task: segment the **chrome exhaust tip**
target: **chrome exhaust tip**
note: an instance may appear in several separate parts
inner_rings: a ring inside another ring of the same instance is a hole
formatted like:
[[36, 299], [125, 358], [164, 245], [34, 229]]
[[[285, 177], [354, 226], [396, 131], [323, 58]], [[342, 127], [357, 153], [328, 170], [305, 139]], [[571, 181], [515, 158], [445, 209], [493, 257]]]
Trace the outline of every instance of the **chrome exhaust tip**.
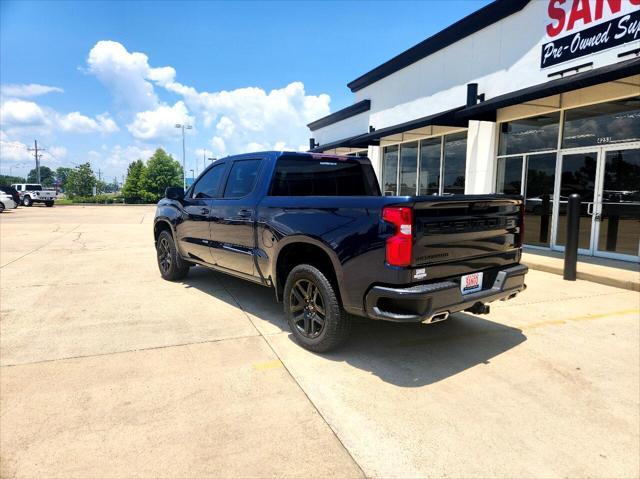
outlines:
[[451, 314], [447, 311], [445, 312], [437, 313], [427, 320], [426, 322], [430, 323], [434, 323], [446, 320], [449, 316]]

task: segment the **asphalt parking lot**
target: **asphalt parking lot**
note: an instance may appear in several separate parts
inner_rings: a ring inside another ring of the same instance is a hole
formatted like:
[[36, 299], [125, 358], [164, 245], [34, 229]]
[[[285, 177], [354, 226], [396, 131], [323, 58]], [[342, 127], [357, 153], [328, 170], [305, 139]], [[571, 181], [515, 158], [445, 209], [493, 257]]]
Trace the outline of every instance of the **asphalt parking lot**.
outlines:
[[23, 208], [0, 214], [0, 477], [419, 477], [638, 477], [640, 473], [640, 368], [639, 293], [582, 281], [570, 283], [553, 274], [531, 271], [526, 292], [511, 302], [493, 304], [490, 316], [458, 315], [435, 325], [401, 325], [359, 321], [346, 348], [324, 356], [308, 352], [293, 343], [271, 290], [197, 267], [179, 284], [162, 281], [157, 271], [152, 234], [153, 207], [119, 206]]

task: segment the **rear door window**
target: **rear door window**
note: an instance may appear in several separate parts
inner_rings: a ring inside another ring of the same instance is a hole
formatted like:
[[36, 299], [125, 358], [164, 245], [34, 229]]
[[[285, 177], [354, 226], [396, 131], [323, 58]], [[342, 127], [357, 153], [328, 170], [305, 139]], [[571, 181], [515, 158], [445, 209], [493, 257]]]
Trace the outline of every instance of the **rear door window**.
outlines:
[[339, 159], [327, 157], [282, 156], [277, 162], [270, 189], [270, 196], [380, 196], [380, 191], [371, 164], [361, 162], [356, 159]]
[[238, 160], [233, 163], [225, 189], [224, 198], [241, 198], [247, 196], [252, 192], [255, 185], [261, 160], [257, 159], [250, 159], [248, 160]]

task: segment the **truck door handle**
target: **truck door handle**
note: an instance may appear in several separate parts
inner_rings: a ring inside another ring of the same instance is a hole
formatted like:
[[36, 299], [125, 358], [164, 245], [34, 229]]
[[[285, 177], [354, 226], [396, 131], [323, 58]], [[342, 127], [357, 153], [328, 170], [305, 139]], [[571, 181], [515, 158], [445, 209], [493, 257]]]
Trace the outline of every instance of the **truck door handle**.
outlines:
[[208, 215], [209, 213], [209, 209], [207, 208], [202, 208], [201, 210], [201, 214], [204, 215]]
[[251, 216], [252, 212], [251, 210], [247, 209], [241, 209], [238, 214], [239, 217], [246, 218]]

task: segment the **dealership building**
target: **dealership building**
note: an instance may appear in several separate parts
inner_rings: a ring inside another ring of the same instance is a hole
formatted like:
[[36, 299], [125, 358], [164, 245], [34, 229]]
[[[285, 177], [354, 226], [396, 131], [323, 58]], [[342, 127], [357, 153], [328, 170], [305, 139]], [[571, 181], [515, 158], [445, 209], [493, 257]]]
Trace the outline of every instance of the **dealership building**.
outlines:
[[532, 248], [564, 250], [567, 197], [575, 192], [581, 194], [580, 254], [638, 262], [640, 253], [640, 0], [497, 0], [348, 83], [355, 97], [352, 105], [309, 124], [311, 152], [369, 156], [384, 194], [405, 196], [489, 193], [522, 194], [526, 201], [525, 243]]

